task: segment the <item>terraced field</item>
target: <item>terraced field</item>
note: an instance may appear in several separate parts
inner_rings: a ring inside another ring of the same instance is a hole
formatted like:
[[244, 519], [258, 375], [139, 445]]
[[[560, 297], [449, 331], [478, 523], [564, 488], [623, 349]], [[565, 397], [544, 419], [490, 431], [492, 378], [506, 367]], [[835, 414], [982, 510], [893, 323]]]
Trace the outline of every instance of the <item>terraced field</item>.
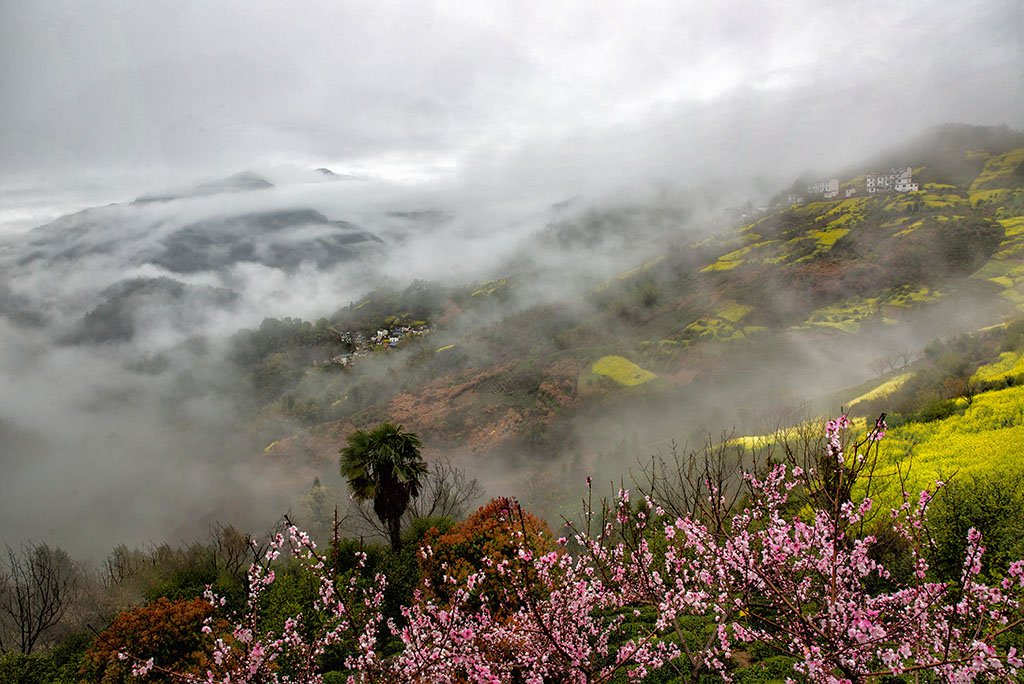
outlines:
[[896, 506], [901, 498], [897, 473], [906, 475], [906, 490], [912, 493], [925, 488], [932, 488], [937, 480], [946, 481], [954, 477], [984, 476], [993, 471], [1018, 473], [1024, 470], [1024, 387], [1019, 386], [984, 393], [976, 396], [971, 404], [949, 418], [927, 423], [911, 423], [893, 430], [887, 435], [880, 463], [880, 472], [890, 478], [881, 492], [880, 499], [884, 506]]
[[612, 355], [599, 358], [591, 367], [591, 373], [596, 376], [607, 378], [622, 386], [629, 387], [634, 387], [657, 379], [657, 375], [642, 368], [624, 357]]

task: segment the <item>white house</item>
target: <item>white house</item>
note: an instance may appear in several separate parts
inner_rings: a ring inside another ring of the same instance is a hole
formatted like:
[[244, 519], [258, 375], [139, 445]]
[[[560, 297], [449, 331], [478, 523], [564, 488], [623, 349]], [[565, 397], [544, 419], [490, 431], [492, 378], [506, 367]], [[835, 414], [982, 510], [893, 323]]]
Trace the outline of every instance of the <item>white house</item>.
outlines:
[[822, 196], [826, 199], [837, 198], [839, 190], [839, 181], [835, 177], [810, 184], [807, 188], [808, 194]]
[[881, 192], [886, 192], [892, 188], [891, 175], [883, 173], [879, 174], [870, 173], [866, 175], [866, 192], [869, 194], [875, 194]]
[[869, 173], [866, 177], [866, 190], [868, 194], [873, 194], [890, 191], [903, 192], [917, 191], [919, 187], [917, 183], [912, 182], [912, 166], [901, 170], [891, 169], [886, 173]]
[[918, 191], [919, 187], [917, 183], [912, 182], [912, 167], [908, 167], [904, 170], [898, 172], [894, 180], [894, 188], [896, 192], [905, 192]]

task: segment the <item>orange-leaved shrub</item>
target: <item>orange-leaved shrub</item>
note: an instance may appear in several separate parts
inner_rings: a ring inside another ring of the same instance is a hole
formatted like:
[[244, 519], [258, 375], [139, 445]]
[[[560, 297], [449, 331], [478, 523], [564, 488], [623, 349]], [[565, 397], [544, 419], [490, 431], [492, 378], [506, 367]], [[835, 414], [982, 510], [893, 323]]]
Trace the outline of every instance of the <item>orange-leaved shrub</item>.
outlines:
[[178, 673], [205, 677], [208, 670], [217, 670], [211, 656], [215, 637], [231, 633], [230, 627], [225, 620], [210, 619], [210, 633], [204, 633], [203, 628], [206, 620], [213, 617], [214, 607], [207, 601], [199, 598], [173, 601], [163, 597], [150, 604], [131, 609], [115, 617], [108, 628], [97, 636], [87, 653], [80, 673], [84, 681], [93, 684], [126, 684], [130, 682], [158, 683], [177, 681], [155, 670], [137, 678], [132, 676], [132, 667], [151, 658], [162, 667]]
[[[436, 528], [429, 530], [421, 542], [420, 564], [426, 586], [425, 595], [444, 601], [449, 600], [454, 586], [459, 585], [471, 574], [483, 573], [479, 594], [486, 599], [495, 615], [510, 612], [518, 608], [501, 589], [504, 582], [497, 568], [504, 562], [514, 565], [521, 549], [536, 557], [554, 548], [553, 536], [546, 522], [521, 508], [515, 499], [499, 497], [493, 499], [447, 533], [439, 533]], [[456, 578], [456, 583], [446, 582], [445, 577]]]

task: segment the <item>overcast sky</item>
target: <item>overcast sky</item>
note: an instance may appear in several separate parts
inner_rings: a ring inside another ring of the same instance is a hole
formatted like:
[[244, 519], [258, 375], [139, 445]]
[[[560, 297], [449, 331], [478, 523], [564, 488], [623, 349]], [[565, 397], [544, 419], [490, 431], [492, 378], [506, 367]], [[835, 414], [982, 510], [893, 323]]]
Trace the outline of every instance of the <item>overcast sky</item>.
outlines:
[[785, 149], [827, 149], [839, 155], [862, 149], [867, 134], [886, 144], [942, 122], [1024, 125], [1024, 4], [1017, 0], [923, 2], [796, 0], [771, 4], [746, 0], [631, 2], [612, 0], [521, 2], [307, 0], [297, 4], [259, 0], [73, 1], [0, 0], [0, 178], [7, 196], [39, 186], [120, 185], [137, 192], [157, 184], [282, 164], [313, 165], [396, 179], [530, 177], [571, 181], [591, 174], [671, 176], [675, 168], [706, 170], [694, 160], [725, 143], [727, 152], [788, 167], [796, 164]]

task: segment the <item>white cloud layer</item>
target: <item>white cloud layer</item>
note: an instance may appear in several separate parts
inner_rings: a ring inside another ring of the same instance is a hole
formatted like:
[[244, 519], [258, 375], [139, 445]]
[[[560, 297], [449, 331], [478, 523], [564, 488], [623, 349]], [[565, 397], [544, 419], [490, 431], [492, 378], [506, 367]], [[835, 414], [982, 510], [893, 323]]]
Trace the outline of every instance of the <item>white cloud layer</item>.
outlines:
[[1020, 2], [810, 2], [765, 3], [730, 0], [722, 2], [364, 2], [312, 0], [298, 7], [270, 2], [119, 2], [105, 0], [52, 3], [9, 0], [0, 7], [0, 173], [9, 178], [83, 182], [97, 177], [135, 184], [204, 173], [216, 174], [289, 161], [412, 179], [463, 171], [471, 177], [483, 159], [554, 149], [544, 161], [557, 162], [567, 148], [612, 146], [611, 161], [623, 158], [639, 172], [653, 152], [643, 146], [651, 129], [668, 136], [669, 151], [705, 150], [703, 142], [749, 127], [755, 138], [793, 121], [800, 136], [850, 138], [868, 133], [893, 138], [947, 121], [1018, 125], [1024, 122], [1024, 17]]

